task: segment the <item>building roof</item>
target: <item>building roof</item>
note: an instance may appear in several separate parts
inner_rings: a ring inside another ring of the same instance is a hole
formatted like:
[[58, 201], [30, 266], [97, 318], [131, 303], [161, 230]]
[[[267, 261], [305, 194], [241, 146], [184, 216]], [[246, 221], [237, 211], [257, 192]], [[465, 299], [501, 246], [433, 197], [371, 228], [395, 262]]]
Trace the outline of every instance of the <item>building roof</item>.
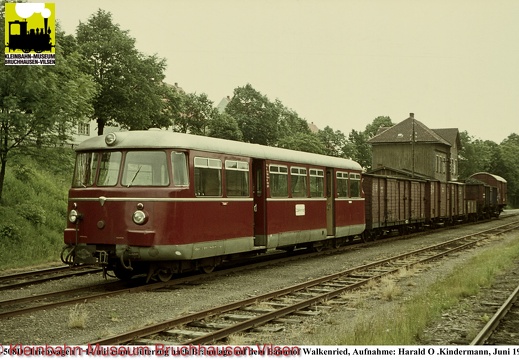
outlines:
[[462, 144], [459, 135], [459, 130], [456, 128], [446, 128], [444, 129], [433, 129], [433, 131], [444, 139], [448, 142], [453, 146], [456, 144], [458, 148], [461, 148]]
[[[419, 121], [414, 118], [414, 114], [410, 113], [410, 117], [391, 127], [382, 129], [373, 137], [368, 142], [372, 144], [389, 143], [409, 143], [413, 141], [421, 143], [438, 143], [451, 146], [451, 143]], [[413, 128], [415, 135], [413, 140]]]
[[228, 105], [231, 100], [230, 96], [229, 96], [222, 98], [222, 99], [216, 107], [219, 113], [222, 114], [225, 110], [226, 106]]

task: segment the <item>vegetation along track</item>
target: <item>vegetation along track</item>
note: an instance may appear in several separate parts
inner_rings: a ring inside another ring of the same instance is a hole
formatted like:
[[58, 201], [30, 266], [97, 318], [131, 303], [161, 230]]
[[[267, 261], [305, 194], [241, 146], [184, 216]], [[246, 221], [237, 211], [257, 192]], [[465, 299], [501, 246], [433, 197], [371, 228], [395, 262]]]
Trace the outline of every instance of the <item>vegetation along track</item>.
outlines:
[[486, 344], [497, 345], [503, 345], [516, 343], [519, 336], [519, 285], [502, 304], [493, 316], [487, 323], [476, 337], [472, 340], [471, 345], [482, 345]]
[[84, 275], [101, 272], [102, 270], [98, 268], [94, 268], [86, 266], [58, 266], [60, 267], [55, 267], [11, 274], [0, 276], [0, 291], [18, 288], [30, 285], [41, 283], [52, 280], [56, 280], [74, 276]]
[[[361, 287], [369, 282], [425, 262], [431, 261], [468, 248], [489, 237], [519, 228], [519, 220], [512, 223], [465, 236], [357, 267], [309, 281], [283, 289], [181, 317], [100, 340], [95, 342], [101, 344], [120, 344], [124, 343], [147, 344], [159, 343], [168, 344], [200, 344], [213, 343], [226, 338], [232, 334], [255, 328], [256, 329], [272, 322], [290, 322], [289, 314], [311, 314], [319, 311], [319, 307], [323, 302], [334, 303], [329, 301], [344, 293]], [[270, 324], [265, 331], [275, 331], [276, 327]]]

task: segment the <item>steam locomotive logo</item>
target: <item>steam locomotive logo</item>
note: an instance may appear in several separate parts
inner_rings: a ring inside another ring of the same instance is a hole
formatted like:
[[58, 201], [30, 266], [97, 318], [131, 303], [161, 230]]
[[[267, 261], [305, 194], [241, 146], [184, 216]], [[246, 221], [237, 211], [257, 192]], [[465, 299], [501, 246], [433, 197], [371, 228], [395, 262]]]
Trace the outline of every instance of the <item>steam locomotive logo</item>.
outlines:
[[47, 53], [54, 54], [55, 50], [54, 46], [55, 42], [55, 31], [54, 3], [5, 3], [5, 38], [6, 55], [11, 52], [18, 53]]

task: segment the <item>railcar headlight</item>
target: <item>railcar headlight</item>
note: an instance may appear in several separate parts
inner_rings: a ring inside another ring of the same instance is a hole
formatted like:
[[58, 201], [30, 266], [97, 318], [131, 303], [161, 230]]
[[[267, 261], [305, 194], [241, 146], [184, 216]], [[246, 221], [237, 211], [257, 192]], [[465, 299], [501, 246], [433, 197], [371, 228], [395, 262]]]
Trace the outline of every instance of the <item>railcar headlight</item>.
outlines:
[[78, 212], [74, 209], [73, 209], [69, 212], [69, 216], [68, 218], [71, 223], [76, 223], [79, 217], [79, 216]]
[[138, 210], [134, 212], [132, 218], [133, 222], [138, 225], [142, 225], [146, 223], [148, 218], [147, 217], [144, 211], [140, 210]]
[[117, 139], [115, 133], [110, 133], [106, 135], [105, 139], [105, 143], [109, 146], [110, 146], [114, 145]]

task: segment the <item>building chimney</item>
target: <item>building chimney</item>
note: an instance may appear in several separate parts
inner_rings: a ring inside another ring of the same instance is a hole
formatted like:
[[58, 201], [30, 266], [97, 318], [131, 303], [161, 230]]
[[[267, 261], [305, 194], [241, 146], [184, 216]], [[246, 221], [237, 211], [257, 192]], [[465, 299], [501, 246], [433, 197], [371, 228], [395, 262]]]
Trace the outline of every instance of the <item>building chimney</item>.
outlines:
[[414, 113], [411, 113], [409, 114], [411, 119], [414, 119]]

